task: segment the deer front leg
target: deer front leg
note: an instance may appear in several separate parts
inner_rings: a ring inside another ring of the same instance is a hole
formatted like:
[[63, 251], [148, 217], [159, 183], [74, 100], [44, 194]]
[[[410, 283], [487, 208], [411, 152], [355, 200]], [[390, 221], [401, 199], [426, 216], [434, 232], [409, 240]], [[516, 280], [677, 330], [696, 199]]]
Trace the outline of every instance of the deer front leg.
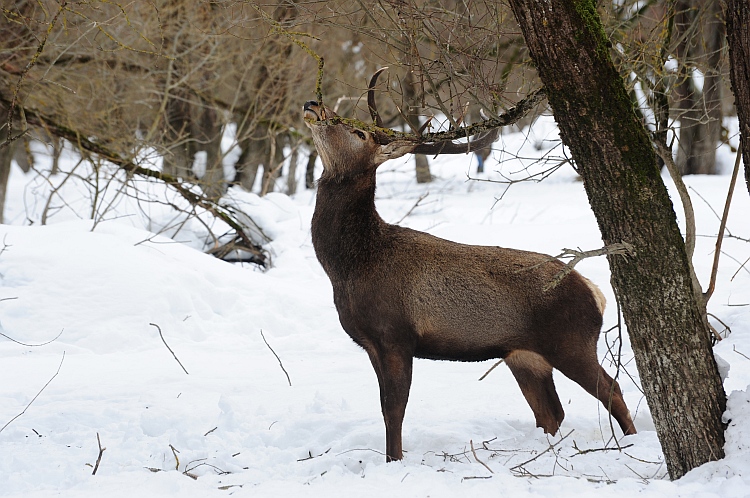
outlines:
[[412, 370], [413, 358], [411, 352], [394, 351], [367, 350], [377, 375], [380, 391], [381, 406], [386, 429], [386, 462], [403, 459], [402, 444], [402, 425], [409, 394], [412, 376]]

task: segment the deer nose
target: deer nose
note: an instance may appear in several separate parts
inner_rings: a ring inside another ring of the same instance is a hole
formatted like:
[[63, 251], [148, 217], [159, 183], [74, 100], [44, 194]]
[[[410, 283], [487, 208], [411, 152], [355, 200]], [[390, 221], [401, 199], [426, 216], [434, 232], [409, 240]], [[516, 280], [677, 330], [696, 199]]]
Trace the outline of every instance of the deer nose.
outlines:
[[318, 111], [320, 108], [319, 102], [310, 100], [306, 102], [303, 107], [304, 115], [305, 118], [317, 121], [321, 120], [322, 118]]

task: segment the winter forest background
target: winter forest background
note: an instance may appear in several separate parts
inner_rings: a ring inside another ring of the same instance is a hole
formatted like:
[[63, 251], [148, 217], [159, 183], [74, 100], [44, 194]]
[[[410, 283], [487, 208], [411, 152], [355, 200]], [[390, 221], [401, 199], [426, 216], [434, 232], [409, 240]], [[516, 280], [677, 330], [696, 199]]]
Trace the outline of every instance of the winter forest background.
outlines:
[[[597, 2], [596, 7], [610, 46], [608, 52], [652, 144], [682, 232], [693, 249], [692, 263], [701, 288], [715, 290], [703, 307], [711, 327], [710, 342], [728, 399], [724, 453], [671, 482], [660, 433], [647, 402], [605, 257], [586, 258], [575, 267], [604, 290], [608, 303], [599, 350], [605, 368], [619, 379], [640, 434], [623, 438], [594, 399], [559, 374], [555, 378], [567, 415], [560, 434], [549, 438], [538, 428], [512, 376], [502, 364], [480, 382], [492, 365], [417, 361], [404, 432], [406, 460], [385, 465], [377, 384], [366, 354], [354, 345], [339, 326], [328, 280], [316, 260], [310, 240], [310, 220], [322, 166], [300, 116], [303, 102], [321, 97], [341, 115], [370, 122], [366, 101], [367, 79], [387, 65], [376, 93], [384, 126], [414, 132], [430, 119], [428, 131], [446, 131], [500, 114], [543, 85], [512, 8], [504, 2], [301, 2], [67, 1], [27, 0], [3, 3], [0, 21], [0, 210], [0, 357], [0, 495], [263, 495], [454, 496], [459, 493], [558, 494], [748, 496], [750, 487], [750, 358], [749, 193], [741, 179], [750, 166], [748, 73], [732, 57], [735, 18], [750, 20], [749, 2], [679, 0]], [[505, 128], [490, 152], [452, 157], [411, 156], [384, 164], [378, 172], [377, 208], [384, 220], [464, 243], [507, 246], [555, 255], [602, 248], [602, 237], [570, 149], [563, 142], [546, 101], [516, 124]], [[713, 280], [717, 238], [733, 173], [738, 177]], [[750, 57], [750, 34], [738, 34]]]

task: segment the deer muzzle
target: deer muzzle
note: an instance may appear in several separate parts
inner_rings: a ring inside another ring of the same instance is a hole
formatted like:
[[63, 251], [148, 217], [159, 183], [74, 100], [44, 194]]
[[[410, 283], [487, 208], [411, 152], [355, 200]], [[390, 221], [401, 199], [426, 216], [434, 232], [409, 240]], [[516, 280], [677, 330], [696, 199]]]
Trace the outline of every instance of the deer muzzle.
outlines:
[[303, 107], [303, 112], [304, 120], [313, 122], [320, 121], [325, 119], [325, 112], [324, 108], [318, 102], [314, 101], [307, 101]]

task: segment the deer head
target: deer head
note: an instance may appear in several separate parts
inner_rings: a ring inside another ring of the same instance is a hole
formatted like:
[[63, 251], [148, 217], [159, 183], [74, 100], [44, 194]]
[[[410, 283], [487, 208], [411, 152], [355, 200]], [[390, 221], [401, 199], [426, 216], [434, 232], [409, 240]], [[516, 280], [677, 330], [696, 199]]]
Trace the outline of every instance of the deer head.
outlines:
[[[409, 153], [434, 155], [467, 153], [490, 146], [499, 137], [499, 125], [488, 121], [489, 125], [476, 127], [477, 131], [471, 135], [470, 127], [461, 129], [461, 133], [439, 133], [422, 135], [419, 131], [411, 134], [384, 128], [376, 107], [374, 95], [374, 87], [383, 68], [373, 75], [368, 86], [368, 106], [374, 123], [371, 125], [339, 116], [321, 103], [314, 101], [307, 101], [304, 106], [304, 117], [306, 125], [311, 129], [313, 139], [324, 166], [326, 175], [336, 176], [344, 174], [354, 174], [374, 169], [387, 160], [397, 158]], [[452, 138], [468, 137], [468, 141], [464, 143], [453, 142]]]

